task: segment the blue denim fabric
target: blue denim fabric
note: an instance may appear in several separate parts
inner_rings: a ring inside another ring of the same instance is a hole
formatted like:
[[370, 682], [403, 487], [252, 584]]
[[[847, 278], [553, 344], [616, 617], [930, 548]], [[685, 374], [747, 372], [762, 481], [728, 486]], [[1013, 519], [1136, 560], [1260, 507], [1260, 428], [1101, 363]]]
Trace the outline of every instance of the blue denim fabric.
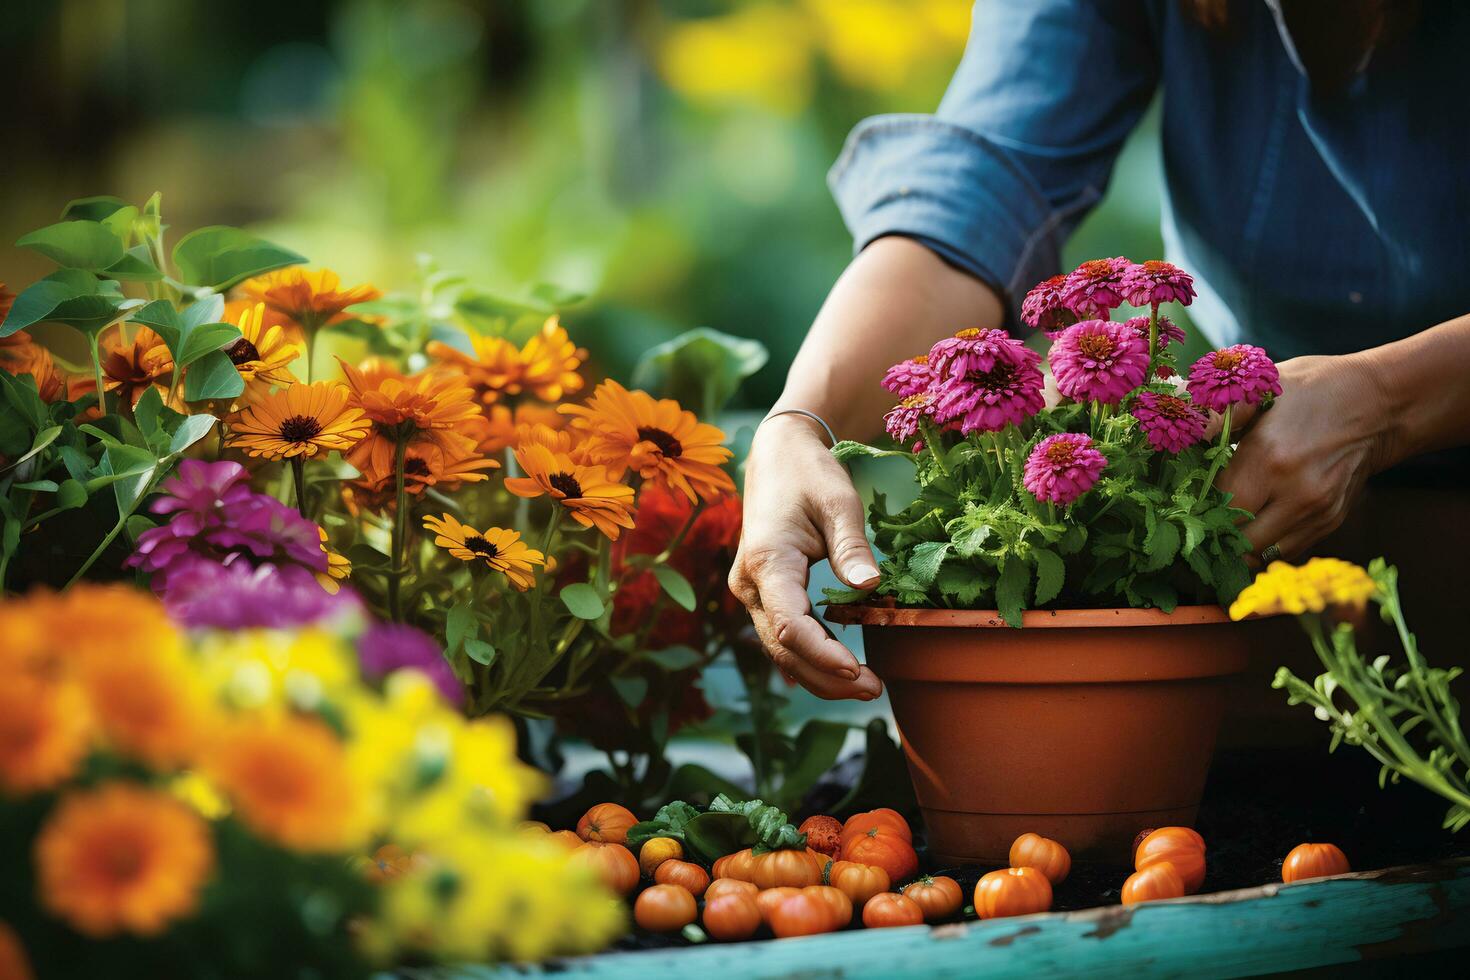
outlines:
[[1205, 336], [1216, 345], [1251, 341], [1281, 359], [1308, 353], [1344, 353], [1389, 342], [1470, 311], [1470, 86], [1463, 58], [1470, 49], [1470, 3], [1427, 0], [1412, 36], [1374, 54], [1346, 91], [1327, 95], [1310, 85], [1274, 2], [1235, 3], [1230, 36], [1211, 35], [1167, 0], [980, 0], [963, 60], [936, 114], [875, 116], [856, 127], [828, 179], [858, 248], [885, 234], [912, 236], [1005, 293], [1014, 319], [1026, 289], [1059, 270], [1061, 244], [1104, 193], [1119, 146], [1161, 88], [1166, 256], [1196, 275], [1200, 297], [1191, 311]]

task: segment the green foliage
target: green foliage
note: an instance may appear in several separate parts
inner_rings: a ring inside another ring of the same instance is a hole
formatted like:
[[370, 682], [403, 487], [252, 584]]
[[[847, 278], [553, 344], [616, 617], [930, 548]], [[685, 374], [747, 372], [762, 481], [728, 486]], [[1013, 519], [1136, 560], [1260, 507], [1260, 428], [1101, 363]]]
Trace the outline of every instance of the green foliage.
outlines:
[[744, 380], [759, 371], [769, 360], [768, 350], [758, 341], [736, 337], [707, 328], [696, 328], [649, 350], [639, 360], [633, 372], [633, 385], [675, 399], [704, 419], [712, 419], [724, 408]]
[[306, 263], [305, 257], [236, 228], [213, 226], [195, 230], [181, 238], [173, 249], [172, 257], [183, 281], [188, 284], [222, 292], [251, 277], [280, 268]]
[[708, 864], [724, 856], [749, 847], [759, 853], [772, 850], [803, 848], [807, 837], [790, 823], [785, 812], [758, 799], [738, 801], [722, 793], [714, 798], [706, 812], [701, 812], [687, 802], [675, 801], [662, 806], [653, 819], [635, 824], [628, 833], [628, 845], [636, 851], [647, 840], [657, 837], [668, 837], [683, 842], [691, 854]]

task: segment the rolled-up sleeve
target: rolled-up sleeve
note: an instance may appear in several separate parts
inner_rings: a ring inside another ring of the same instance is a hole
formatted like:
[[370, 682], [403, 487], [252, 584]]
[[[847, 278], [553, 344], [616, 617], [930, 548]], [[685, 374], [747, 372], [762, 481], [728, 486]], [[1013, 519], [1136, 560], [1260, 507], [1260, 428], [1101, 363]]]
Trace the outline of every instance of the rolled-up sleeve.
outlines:
[[1157, 9], [1150, 0], [978, 0], [965, 54], [936, 114], [873, 116], [854, 129], [828, 180], [858, 250], [885, 234], [912, 237], [1002, 292], [1015, 320], [1021, 299], [1030, 286], [1058, 271], [1062, 244], [1103, 193], [1121, 145], [1150, 102], [1159, 72]]

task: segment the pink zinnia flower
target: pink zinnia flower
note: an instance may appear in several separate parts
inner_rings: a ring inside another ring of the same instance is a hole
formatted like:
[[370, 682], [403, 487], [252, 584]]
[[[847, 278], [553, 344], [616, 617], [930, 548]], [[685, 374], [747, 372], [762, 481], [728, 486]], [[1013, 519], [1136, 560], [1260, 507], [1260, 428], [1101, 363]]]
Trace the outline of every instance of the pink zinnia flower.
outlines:
[[[907, 396], [884, 416], [885, 426], [890, 436], [897, 442], [903, 444], [915, 439], [918, 433], [921, 422], [932, 417], [934, 396], [926, 392]], [[915, 441], [911, 448], [916, 452], [922, 448], [922, 441]]]
[[1106, 465], [1106, 457], [1093, 446], [1092, 438], [1083, 433], [1061, 433], [1046, 438], [1036, 445], [1026, 461], [1023, 472], [1023, 484], [1038, 500], [1064, 505], [1072, 503], [1094, 486]]
[[1021, 308], [1021, 320], [1030, 326], [1043, 331], [1050, 337], [1063, 328], [1077, 322], [1077, 315], [1062, 303], [1061, 293], [1067, 277], [1064, 273], [1050, 278], [1040, 283], [1027, 293]]
[[935, 345], [930, 357], [938, 375], [931, 390], [935, 396], [934, 419], [966, 434], [982, 431], [997, 431], [1009, 424], [1019, 423], [1044, 408], [1043, 377], [1039, 367], [1040, 355], [1000, 330], [968, 330]]
[[[1183, 343], [1186, 338], [1184, 331], [1165, 316], [1158, 316], [1157, 331], [1158, 349], [1162, 350], [1172, 343]], [[1146, 340], [1149, 333], [1149, 316], [1137, 316], [1123, 322], [1137, 330], [1140, 336]]]
[[1121, 285], [1123, 275], [1132, 265], [1127, 258], [1115, 257], [1084, 262], [1066, 277], [1061, 289], [1060, 299], [1065, 306], [1079, 315], [1102, 314], [1122, 304], [1124, 300]]
[[1258, 403], [1266, 394], [1279, 395], [1282, 391], [1276, 366], [1262, 348], [1241, 344], [1206, 354], [1191, 366], [1186, 387], [1195, 403], [1220, 413], [1235, 403]]
[[1147, 375], [1149, 360], [1147, 340], [1128, 324], [1105, 320], [1087, 320], [1065, 329], [1054, 342], [1049, 354], [1050, 364], [1060, 393], [1077, 401], [1095, 400], [1107, 404], [1117, 403], [1129, 392], [1141, 384]]
[[882, 387], [904, 398], [922, 393], [928, 389], [934, 378], [934, 372], [929, 363], [929, 355], [921, 355], [894, 365], [888, 369], [882, 381]]
[[1155, 450], [1175, 454], [1196, 443], [1203, 437], [1206, 424], [1206, 415], [1188, 401], [1175, 395], [1146, 391], [1140, 393], [1134, 401], [1132, 414], [1138, 421], [1150, 444]]
[[999, 363], [1009, 363], [1015, 366], [1039, 361], [1039, 357], [1022, 342], [1010, 336], [1005, 330], [968, 328], [938, 342], [930, 350], [928, 359], [936, 380], [962, 377], [968, 374], [989, 372]]
[[1194, 278], [1176, 266], [1166, 261], [1151, 260], [1129, 266], [1122, 277], [1118, 290], [1131, 306], [1145, 307], [1175, 300], [1185, 306], [1189, 305], [1196, 294], [1192, 284]]

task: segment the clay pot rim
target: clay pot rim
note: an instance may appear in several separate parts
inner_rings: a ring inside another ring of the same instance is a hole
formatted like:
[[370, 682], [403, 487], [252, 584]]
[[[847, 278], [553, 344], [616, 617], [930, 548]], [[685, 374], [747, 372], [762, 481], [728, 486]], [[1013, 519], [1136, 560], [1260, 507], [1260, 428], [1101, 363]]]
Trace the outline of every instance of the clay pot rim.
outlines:
[[[1227, 611], [1220, 606], [1213, 605], [1180, 605], [1171, 614], [1152, 608], [1131, 608], [1127, 607], [1043, 610], [1023, 611], [1023, 629], [1132, 628], [1228, 624], [1232, 622]], [[827, 621], [844, 625], [986, 628], [1011, 629], [998, 611], [931, 608], [909, 608], [860, 604], [826, 606], [823, 616]]]

